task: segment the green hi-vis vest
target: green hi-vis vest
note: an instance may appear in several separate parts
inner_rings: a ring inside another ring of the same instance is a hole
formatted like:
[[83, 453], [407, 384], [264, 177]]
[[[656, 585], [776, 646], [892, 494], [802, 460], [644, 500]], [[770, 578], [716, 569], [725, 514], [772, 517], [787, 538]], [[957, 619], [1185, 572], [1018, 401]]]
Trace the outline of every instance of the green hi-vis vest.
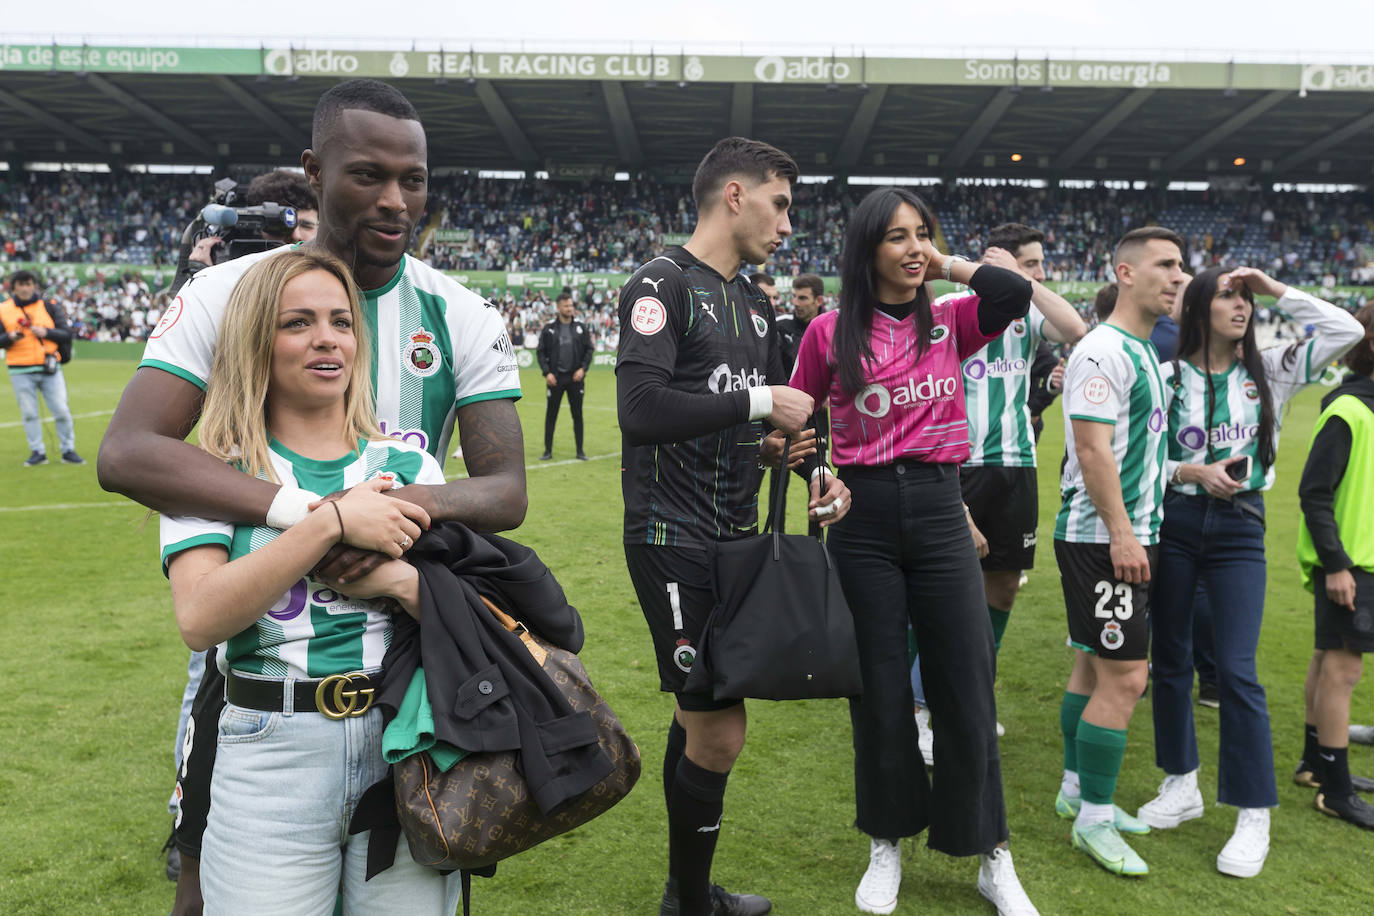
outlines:
[[[1345, 472], [1335, 492], [1334, 514], [1342, 544], [1353, 565], [1365, 570], [1374, 570], [1374, 413], [1358, 398], [1352, 395], [1342, 395], [1331, 402], [1319, 418], [1313, 433], [1313, 439], [1331, 417], [1339, 416], [1348, 424], [1352, 433], [1351, 451]], [[1297, 550], [1304, 588], [1313, 591], [1312, 568], [1320, 565], [1305, 518], [1301, 521]]]

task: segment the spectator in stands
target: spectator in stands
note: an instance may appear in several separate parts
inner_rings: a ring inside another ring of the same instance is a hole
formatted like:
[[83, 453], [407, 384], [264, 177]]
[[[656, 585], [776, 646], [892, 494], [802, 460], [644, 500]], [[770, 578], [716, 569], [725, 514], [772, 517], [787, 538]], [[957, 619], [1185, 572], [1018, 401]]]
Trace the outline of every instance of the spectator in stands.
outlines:
[[59, 345], [72, 341], [64, 309], [49, 306], [38, 294], [38, 277], [30, 271], [20, 269], [10, 278], [11, 297], [0, 304], [0, 348], [4, 348], [11, 381], [19, 405], [23, 429], [31, 454], [24, 463], [27, 468], [43, 464], [48, 460], [43, 440], [38, 403], [40, 391], [53, 416], [58, 434], [62, 463], [84, 465], [84, 459], [76, 452], [73, 421], [67, 402], [67, 390], [59, 362]]

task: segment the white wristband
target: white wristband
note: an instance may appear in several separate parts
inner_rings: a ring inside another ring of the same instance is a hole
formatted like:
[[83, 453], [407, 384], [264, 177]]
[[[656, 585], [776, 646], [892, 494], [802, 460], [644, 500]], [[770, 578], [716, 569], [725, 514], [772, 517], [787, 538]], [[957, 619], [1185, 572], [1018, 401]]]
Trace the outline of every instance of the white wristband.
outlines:
[[309, 504], [321, 498], [312, 492], [294, 487], [282, 486], [278, 491], [266, 515], [266, 526], [281, 530], [285, 530], [305, 519], [309, 512]]
[[834, 477], [834, 472], [823, 464], [821, 464], [814, 468], [810, 475], [810, 480], [813, 481], [820, 475], [824, 473]]
[[757, 386], [748, 389], [750, 409], [748, 418], [750, 421], [762, 419], [770, 415], [773, 411], [773, 400], [770, 387], [766, 386]]

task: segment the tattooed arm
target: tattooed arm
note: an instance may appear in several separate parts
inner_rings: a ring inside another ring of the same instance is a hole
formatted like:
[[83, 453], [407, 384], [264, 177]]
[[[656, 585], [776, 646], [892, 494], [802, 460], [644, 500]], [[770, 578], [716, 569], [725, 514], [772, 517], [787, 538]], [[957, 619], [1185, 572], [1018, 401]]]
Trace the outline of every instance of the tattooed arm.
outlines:
[[425, 508], [435, 522], [456, 520], [478, 531], [494, 532], [516, 528], [524, 521], [527, 505], [522, 432], [513, 400], [502, 398], [469, 403], [458, 409], [457, 420], [468, 477], [450, 481], [442, 486], [412, 485], [392, 491], [392, 495], [407, 499]]
[[[477, 531], [493, 532], [516, 528], [524, 521], [527, 505], [522, 433], [513, 399], [495, 399], [471, 403], [459, 408], [456, 415], [464, 459], [469, 477], [451, 480], [441, 486], [413, 484], [389, 491], [388, 495], [405, 499], [425, 508], [433, 522], [458, 521]], [[340, 544], [329, 551], [315, 571], [322, 580], [343, 585], [360, 578], [391, 558], [386, 555], [359, 550]]]

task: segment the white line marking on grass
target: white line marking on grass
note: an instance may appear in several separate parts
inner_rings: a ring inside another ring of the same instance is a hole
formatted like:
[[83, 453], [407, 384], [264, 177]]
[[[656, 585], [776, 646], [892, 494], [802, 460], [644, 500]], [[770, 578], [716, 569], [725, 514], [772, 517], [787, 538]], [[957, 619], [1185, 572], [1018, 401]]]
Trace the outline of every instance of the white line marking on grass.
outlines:
[[[579, 458], [556, 461], [539, 461], [525, 466], [525, 471], [530, 471], [583, 463]], [[621, 457], [619, 452], [588, 457], [587, 462]], [[446, 474], [446, 480], [465, 479], [469, 476], [465, 473]]]
[[[66, 503], [4, 507], [0, 507], [0, 513], [52, 510], [75, 510], [97, 508], [129, 507], [144, 510], [138, 504], [128, 501], [118, 502]], [[530, 471], [583, 463], [578, 458], [555, 461], [542, 461], [526, 465], [526, 471]], [[619, 458], [620, 452], [588, 457], [588, 462]], [[464, 473], [446, 475], [446, 480], [466, 479], [468, 475]]]
[[40, 504], [36, 505], [0, 507], [0, 513], [21, 512], [51, 510], [77, 510], [120, 507], [137, 509], [141, 511], [145, 511], [142, 506], [128, 501], [108, 501], [104, 502]]
[[[101, 416], [112, 415], [115, 410], [111, 409], [71, 415], [74, 420]], [[0, 429], [7, 428], [14, 428], [22, 425], [22, 421], [9, 421], [0, 423]], [[43, 416], [40, 421], [46, 424], [55, 422], [51, 416]]]

